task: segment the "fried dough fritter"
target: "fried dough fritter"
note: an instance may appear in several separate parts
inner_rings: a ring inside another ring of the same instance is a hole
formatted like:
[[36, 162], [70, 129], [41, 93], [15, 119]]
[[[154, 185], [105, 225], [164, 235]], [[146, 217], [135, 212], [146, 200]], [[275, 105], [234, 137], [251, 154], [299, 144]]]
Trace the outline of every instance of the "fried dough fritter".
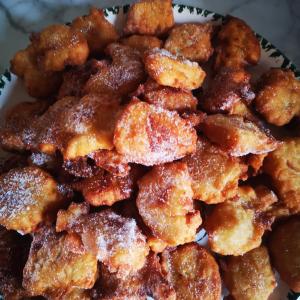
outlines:
[[28, 259], [23, 272], [23, 285], [26, 290], [32, 296], [42, 295], [51, 298], [58, 298], [75, 288], [84, 288], [82, 289], [92, 288], [97, 278], [97, 261], [96, 256], [91, 253], [85, 251], [81, 242], [76, 235], [55, 233], [54, 227], [42, 227], [39, 231], [34, 234]]
[[248, 105], [254, 99], [255, 95], [251, 90], [250, 81], [250, 76], [247, 72], [242, 69], [224, 68], [217, 73], [212, 82], [208, 90], [204, 93], [204, 99], [200, 103], [203, 108], [208, 112], [213, 113], [227, 113], [231, 111], [235, 103], [240, 102], [246, 102]]
[[0, 175], [0, 224], [4, 226], [8, 229], [12, 229], [24, 234], [33, 232], [42, 221], [45, 221], [45, 217], [52, 211], [60, 205], [62, 200], [58, 188], [57, 184], [53, 178], [48, 173], [37, 167], [14, 168], [7, 173]]
[[246, 173], [248, 167], [236, 158], [229, 155], [205, 139], [201, 138], [198, 138], [196, 152], [189, 156], [187, 156], [182, 160], [187, 164], [192, 180], [192, 187], [194, 194], [194, 199], [201, 200], [208, 204], [213, 204], [222, 202], [229, 198], [233, 197], [237, 194], [238, 188], [238, 181], [241, 179], [245, 180], [247, 177]]
[[106, 209], [99, 212], [89, 213], [89, 209], [86, 203], [77, 204], [72, 203], [66, 211], [62, 210], [58, 212], [56, 228], [59, 232], [65, 230], [70, 233], [75, 233], [80, 236], [86, 250], [96, 255], [98, 260], [107, 266], [110, 272], [114, 272], [120, 278], [124, 278], [142, 268], [149, 252], [145, 237], [141, 232], [137, 225], [135, 220], [131, 218], [125, 218], [115, 213], [110, 209]]
[[273, 183], [277, 191], [279, 198], [292, 213], [299, 213], [300, 211], [300, 151], [300, 138], [290, 138], [292, 139], [287, 139], [274, 151], [268, 154], [264, 161], [263, 169], [266, 173], [270, 175]]
[[32, 36], [32, 44], [37, 53], [38, 61], [41, 65], [43, 70], [47, 72], [64, 70], [65, 66], [70, 65], [72, 66], [81, 65], [85, 63], [89, 54], [88, 44], [83, 34], [67, 25], [59, 25], [55, 24], [47, 27], [39, 33]]
[[299, 257], [300, 249], [300, 220], [299, 216], [290, 218], [282, 224], [278, 224], [278, 226], [272, 231], [268, 246], [273, 265], [279, 273], [281, 277], [288, 285], [292, 290], [296, 292], [300, 292], [300, 255]]
[[211, 141], [221, 146], [222, 148], [233, 156], [243, 156], [251, 153], [254, 154], [261, 154], [270, 152], [276, 149], [279, 144], [274, 138], [266, 134], [256, 125], [252, 122], [240, 116], [232, 115], [228, 116], [220, 114], [214, 114], [206, 117], [202, 125], [203, 132]]
[[174, 162], [169, 164], [154, 166], [150, 172], [149, 172], [138, 181], [139, 191], [136, 201], [139, 213], [145, 223], [150, 229], [153, 235], [165, 242], [170, 246], [175, 246], [193, 241], [195, 238], [196, 232], [202, 221], [201, 219], [200, 212], [194, 209], [193, 202], [192, 180], [189, 174], [188, 169], [186, 164], [181, 162]]
[[139, 0], [130, 7], [127, 17], [126, 23], [124, 29], [124, 33], [127, 34], [161, 35], [169, 31], [169, 29], [173, 27], [174, 23], [174, 19], [172, 5], [172, 0]]
[[260, 80], [260, 87], [255, 102], [255, 106], [258, 112], [270, 123], [278, 126], [282, 126], [288, 123], [296, 116], [300, 116], [300, 81], [296, 79], [294, 74], [291, 70], [287, 70], [274, 68], [264, 74]]
[[221, 279], [218, 265], [213, 256], [206, 249], [194, 242], [187, 244], [178, 247], [174, 250], [163, 252], [162, 257], [163, 257], [163, 261], [162, 265], [165, 270], [168, 279], [176, 293], [176, 299], [189, 300], [199, 299], [200, 300], [213, 300], [221, 298]]
[[175, 112], [168, 111], [158, 107], [140, 101], [135, 97], [125, 108], [115, 127], [114, 139], [114, 143], [117, 152], [123, 155], [130, 162], [138, 163], [149, 166], [172, 161], [180, 158], [195, 151], [197, 137], [196, 132], [188, 122], [183, 119]]
[[160, 85], [153, 80], [149, 79], [142, 85], [141, 85], [135, 93], [135, 96], [139, 97], [140, 95], [146, 102], [168, 110], [175, 110], [180, 112], [191, 111], [195, 111], [197, 106], [198, 99], [194, 97], [191, 91], [165, 86]]
[[37, 58], [37, 54], [36, 51], [32, 45], [29, 45], [26, 49], [20, 50], [15, 54], [10, 63], [11, 65], [11, 72], [24, 80], [25, 87], [29, 95], [33, 97], [40, 98], [46, 98], [55, 94], [61, 83], [62, 77], [60, 72], [46, 72], [40, 68]]
[[227, 17], [227, 21], [221, 28], [217, 36], [217, 47], [215, 48], [216, 56], [214, 67], [216, 71], [223, 67], [229, 67], [242, 68], [249, 64], [252, 65], [256, 65], [260, 58], [260, 46], [259, 42], [251, 28], [242, 20], [238, 18], [230, 16], [231, 17]]
[[147, 51], [144, 56], [144, 61], [146, 70], [152, 79], [153, 78], [159, 84], [176, 88], [188, 89], [191, 90], [199, 88], [202, 84], [206, 75], [202, 68], [196, 62], [192, 62], [188, 60], [178, 56], [172, 54], [164, 49], [155, 48], [155, 49]]
[[112, 59], [112, 63], [99, 69], [97, 73], [93, 74], [87, 82], [83, 91], [86, 94], [115, 94], [119, 96], [124, 96], [134, 91], [145, 78], [144, 66], [139, 52], [131, 47], [117, 43], [113, 43], [108, 45], [105, 51]]
[[269, 217], [266, 211], [271, 205], [277, 201], [275, 194], [271, 191], [265, 188], [261, 188], [254, 190], [249, 186], [242, 186], [244, 187], [239, 187], [238, 198], [229, 199], [222, 203], [218, 204], [214, 207], [212, 212], [207, 218], [204, 226], [208, 234], [208, 242], [212, 251], [224, 255], [241, 255], [261, 245], [261, 239], [266, 229], [268, 230], [274, 219], [273, 217]]
[[132, 36], [122, 38], [120, 41], [121, 44], [129, 46], [137, 50], [143, 55], [144, 52], [151, 49], [158, 48], [162, 48], [163, 44], [162, 40], [154, 36], [144, 35], [130, 35]]
[[85, 37], [87, 41], [90, 53], [95, 54], [101, 53], [107, 45], [116, 41], [119, 37], [119, 36], [114, 26], [108, 21], [106, 19], [102, 10], [101, 9], [91, 8], [89, 14], [84, 16], [78, 17], [72, 21], [71, 28], [80, 31]]
[[146, 299], [147, 295], [157, 299], [175, 300], [176, 296], [174, 290], [163, 276], [158, 256], [153, 253], [150, 253], [144, 266], [136, 273], [130, 276], [125, 279], [121, 280], [116, 276], [108, 271], [108, 270], [104, 265], [100, 265], [100, 271], [102, 275], [96, 284], [96, 293], [98, 297], [104, 300], [131, 299]]
[[270, 295], [276, 286], [276, 282], [274, 274], [271, 267], [269, 255], [266, 247], [261, 246], [248, 252], [241, 256], [232, 256], [227, 258], [224, 273], [224, 278], [226, 286], [235, 300], [268, 300]]
[[205, 62], [209, 59], [213, 52], [213, 48], [211, 44], [211, 40], [213, 31], [213, 27], [211, 23], [203, 23], [205, 24], [197, 23], [187, 23], [175, 26], [171, 31], [164, 45], [164, 48], [173, 54], [182, 56], [192, 61]]

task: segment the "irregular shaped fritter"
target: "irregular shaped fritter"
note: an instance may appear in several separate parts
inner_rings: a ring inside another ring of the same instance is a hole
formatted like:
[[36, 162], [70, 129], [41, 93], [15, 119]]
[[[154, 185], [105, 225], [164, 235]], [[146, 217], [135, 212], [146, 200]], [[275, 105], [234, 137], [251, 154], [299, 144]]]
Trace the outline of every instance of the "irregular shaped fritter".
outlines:
[[195, 243], [186, 244], [178, 247], [177, 249], [163, 252], [163, 261], [162, 265], [165, 270], [168, 279], [176, 293], [176, 299], [189, 300], [199, 299], [200, 300], [213, 300], [221, 298], [221, 279], [218, 265], [213, 256], [206, 249], [194, 242]]
[[38, 61], [41, 65], [43, 70], [47, 72], [52, 71], [62, 71], [68, 65], [81, 65], [85, 63], [89, 54], [89, 50], [87, 42], [84, 36], [81, 32], [66, 25], [51, 25], [43, 29], [40, 33], [32, 35], [32, 44], [37, 53]]
[[93, 159], [96, 165], [97, 166], [104, 169], [114, 175], [117, 176], [123, 177], [129, 174], [130, 169], [130, 165], [127, 162], [126, 158], [115, 150], [99, 150], [89, 155], [89, 157]]
[[203, 132], [210, 140], [218, 145], [233, 156], [243, 156], [250, 153], [255, 154], [261, 154], [270, 152], [276, 149], [279, 144], [274, 138], [264, 132], [256, 125], [252, 122], [240, 116], [232, 115], [227, 116], [220, 114], [214, 114], [206, 117], [202, 125]]
[[300, 81], [296, 79], [294, 73], [290, 70], [286, 70], [273, 68], [263, 75], [259, 82], [260, 87], [255, 102], [255, 106], [258, 112], [270, 123], [278, 126], [282, 126], [288, 123], [296, 116], [300, 116]]
[[37, 228], [38, 224], [45, 220], [45, 216], [60, 205], [62, 200], [58, 188], [57, 184], [53, 178], [47, 173], [41, 169], [36, 167], [26, 167], [9, 170], [9, 172], [1, 175], [0, 178], [0, 224], [4, 226], [8, 229], [12, 229], [24, 234], [32, 232]]
[[87, 95], [80, 99], [73, 97], [66, 97], [59, 100], [52, 105], [38, 120], [33, 131], [33, 135], [37, 135], [32, 139], [40, 151], [48, 153], [52, 153], [56, 150], [60, 150], [65, 160], [70, 160], [87, 155], [99, 149], [113, 149], [113, 135], [115, 127], [115, 123], [121, 111], [121, 107], [118, 98], [103, 94], [101, 95]]
[[190, 60], [200, 62], [206, 62], [213, 53], [213, 48], [211, 44], [211, 40], [213, 31], [213, 27], [211, 23], [206, 23], [202, 24], [198, 23], [187, 23], [178, 25], [172, 29], [163, 47], [170, 52], [176, 55], [180, 55]]
[[124, 96], [134, 91], [145, 78], [144, 66], [139, 51], [136, 50], [128, 46], [117, 43], [113, 43], [107, 46], [105, 51], [112, 59], [112, 63], [102, 68], [88, 80], [84, 88], [84, 93], [87, 94], [91, 93], [98, 94], [104, 93], [105, 94], [116, 94], [120, 96]]
[[264, 161], [263, 169], [266, 173], [270, 175], [279, 197], [282, 202], [289, 208], [291, 212], [296, 213], [300, 212], [300, 138], [286, 139], [275, 151], [268, 154]]
[[163, 44], [162, 40], [161, 40], [154, 36], [144, 35], [131, 35], [131, 36], [120, 39], [120, 43], [131, 47], [137, 50], [142, 54], [146, 51], [155, 48], [161, 48]]
[[131, 196], [134, 186], [135, 181], [133, 169], [130, 174], [124, 177], [115, 176], [106, 172], [99, 172], [94, 177], [86, 178], [78, 182], [76, 182], [71, 186], [76, 190], [81, 191], [84, 197], [87, 202], [94, 206], [99, 206], [106, 205], [110, 206], [117, 202], [128, 198]]
[[249, 104], [254, 99], [255, 95], [251, 90], [250, 81], [250, 74], [242, 69], [222, 68], [217, 74], [214, 78], [208, 90], [205, 92], [203, 100], [200, 101], [201, 105], [207, 112], [214, 113], [231, 112], [232, 108], [235, 103], [243, 101]]
[[91, 8], [89, 14], [84, 16], [78, 17], [72, 21], [71, 27], [81, 32], [85, 37], [87, 41], [89, 49], [91, 53], [96, 54], [101, 53], [107, 45], [111, 43], [116, 41], [119, 37], [117, 32], [114, 26], [108, 21], [106, 19], [102, 10], [101, 9]]
[[185, 111], [195, 111], [198, 102], [196, 97], [194, 97], [191, 91], [165, 86], [160, 85], [153, 80], [152, 79], [148, 79], [145, 84], [141, 85], [135, 93], [135, 96], [140, 96], [147, 102], [166, 109], [171, 110], [176, 110], [180, 112]]
[[174, 25], [174, 19], [172, 5], [172, 0], [140, 0], [131, 6], [127, 15], [127, 19], [124, 30], [125, 34], [135, 34], [156, 35], [160, 35], [168, 32], [170, 28]]
[[117, 123], [114, 135], [114, 142], [117, 152], [125, 156], [128, 161], [138, 163], [149, 166], [172, 161], [180, 158], [195, 151], [197, 136], [196, 132], [188, 122], [183, 119], [175, 112], [171, 112], [155, 106], [142, 102], [135, 98], [127, 105]]
[[42, 227], [39, 231], [34, 234], [28, 259], [23, 272], [23, 286], [31, 296], [35, 296], [42, 295], [51, 298], [58, 298], [75, 288], [84, 288], [82, 289], [92, 288], [97, 278], [97, 261], [96, 256], [91, 253], [85, 251], [80, 240], [76, 235], [66, 234], [59, 234], [55, 232], [54, 228], [50, 227]]
[[30, 96], [38, 98], [46, 98], [55, 94], [58, 89], [60, 85], [62, 80], [61, 73], [57, 72], [46, 72], [40, 68], [37, 58], [37, 53], [33, 46], [28, 46], [26, 49], [20, 50], [16, 53], [11, 61], [11, 71], [16, 75], [23, 79], [24, 79], [25, 88]]
[[213, 209], [212, 213], [208, 216], [204, 225], [208, 235], [208, 240], [210, 248], [215, 252], [224, 255], [241, 255], [259, 246], [260, 246], [262, 236], [265, 230], [269, 228], [275, 218], [267, 216], [266, 210], [277, 200], [275, 194], [266, 188], [254, 190], [249, 186], [239, 187], [238, 198], [229, 199], [222, 203], [216, 205]]
[[238, 181], [241, 179], [245, 180], [247, 177], [246, 173], [248, 167], [236, 158], [229, 155], [205, 139], [201, 138], [198, 138], [196, 152], [189, 156], [187, 156], [182, 160], [187, 164], [192, 180], [192, 187], [194, 194], [194, 199], [201, 200], [209, 204], [219, 203], [235, 196], [238, 190]]
[[89, 209], [86, 203], [77, 204], [73, 203], [66, 211], [62, 210], [58, 212], [56, 227], [57, 231], [65, 230], [70, 233], [75, 233], [80, 236], [85, 248], [96, 255], [98, 260], [107, 266], [110, 272], [116, 272], [118, 277], [122, 278], [142, 268], [149, 252], [145, 237], [141, 232], [138, 227], [135, 220], [131, 218], [125, 218], [108, 209], [89, 214]]
[[164, 49], [155, 48], [155, 49], [147, 51], [144, 56], [144, 61], [146, 70], [151, 77], [159, 84], [176, 88], [188, 89], [191, 90], [199, 88], [202, 84], [206, 75], [200, 66], [196, 62], [192, 62], [179, 56], [174, 55]]
[[144, 222], [150, 229], [153, 235], [165, 242], [170, 246], [174, 246], [193, 241], [195, 238], [196, 232], [202, 221], [201, 219], [200, 212], [194, 209], [193, 201], [192, 180], [189, 174], [188, 169], [186, 164], [181, 162], [176, 162], [168, 164], [156, 166], [138, 181], [139, 190], [136, 202], [140, 214]]
[[300, 255], [299, 257], [300, 249], [300, 220], [299, 216], [290, 218], [282, 224], [278, 224], [278, 226], [272, 231], [268, 246], [273, 265], [279, 273], [281, 278], [285, 281], [292, 290], [296, 292], [300, 292]]
[[214, 68], [217, 70], [223, 67], [228, 67], [243, 68], [248, 64], [253, 65], [257, 64], [260, 58], [260, 46], [259, 42], [251, 28], [242, 20], [238, 18], [231, 16], [227, 18], [227, 22], [222, 26], [217, 36], [217, 46], [215, 49], [216, 54], [216, 58]]
[[99, 298], [107, 300], [128, 299], [146, 299], [146, 296], [150, 296], [156, 299], [176, 300], [176, 296], [174, 290], [163, 276], [158, 256], [152, 253], [150, 253], [144, 266], [136, 273], [121, 280], [114, 274], [110, 273], [106, 267], [102, 263], [100, 267], [101, 276], [96, 284], [96, 293]]
[[240, 256], [233, 257], [233, 256], [227, 258], [224, 270], [224, 278], [226, 286], [235, 300], [243, 299], [244, 300], [267, 300], [276, 286], [276, 282], [274, 274], [271, 267], [269, 255], [266, 247], [260, 246]]
[[22, 102], [12, 107], [8, 112], [6, 116], [5, 121], [0, 131], [0, 141], [1, 145], [4, 149], [9, 150], [23, 151], [31, 147], [29, 146], [24, 138], [29, 131], [30, 131], [30, 127], [34, 121], [36, 119], [42, 114], [44, 113], [48, 106], [48, 103], [45, 101], [37, 101], [33, 102]]

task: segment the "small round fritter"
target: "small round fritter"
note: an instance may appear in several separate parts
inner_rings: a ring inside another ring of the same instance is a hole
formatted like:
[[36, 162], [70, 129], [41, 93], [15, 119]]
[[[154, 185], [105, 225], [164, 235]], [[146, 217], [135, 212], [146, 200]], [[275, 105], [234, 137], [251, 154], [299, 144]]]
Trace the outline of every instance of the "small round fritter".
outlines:
[[168, 51], [164, 49], [155, 48], [155, 49], [147, 51], [144, 56], [144, 61], [146, 70], [152, 79], [153, 78], [159, 84], [176, 88], [179, 88], [191, 90], [199, 88], [202, 84], [206, 75], [202, 68], [197, 63], [172, 54]]
[[143, 267], [149, 252], [145, 237], [137, 226], [136, 221], [132, 218], [126, 218], [119, 215], [108, 209], [93, 213], [89, 213], [89, 206], [85, 203], [78, 204], [72, 203], [67, 210], [62, 210], [58, 212], [56, 228], [59, 232], [65, 230], [70, 233], [74, 233], [80, 236], [86, 250], [95, 254], [98, 260], [107, 266], [110, 272], [116, 272], [119, 278], [123, 278], [135, 272]]
[[290, 70], [279, 69], [273, 68], [263, 75], [259, 83], [260, 88], [255, 101], [255, 106], [258, 112], [270, 123], [278, 126], [282, 126], [288, 123], [296, 116], [300, 116], [300, 81], [295, 78], [295, 74]]
[[231, 295], [235, 300], [268, 300], [268, 298], [276, 286], [276, 282], [274, 274], [271, 267], [269, 255], [266, 247], [262, 246], [248, 252], [241, 256], [232, 257], [225, 258], [224, 274], [224, 278], [227, 289], [228, 288]]
[[69, 234], [59, 234], [55, 232], [54, 228], [50, 227], [42, 227], [38, 232], [34, 234], [28, 259], [23, 272], [23, 285], [26, 290], [32, 296], [44, 295], [45, 297], [63, 299], [59, 297], [75, 288], [92, 288], [97, 278], [97, 261], [96, 256], [91, 253], [85, 251], [80, 239], [78, 236]]
[[176, 293], [176, 299], [183, 300], [192, 300], [196, 299], [201, 300], [215, 300], [221, 298], [221, 279], [218, 265], [213, 256], [207, 250], [196, 243], [191, 243], [183, 245], [172, 251], [167, 251], [163, 252], [162, 257], [163, 259], [162, 264], [168, 279]]
[[300, 292], [300, 226], [300, 216], [295, 216], [288, 220], [282, 224], [278, 224], [278, 226], [272, 231], [268, 246], [269, 248], [271, 259], [274, 266], [279, 273], [281, 277], [288, 285], [292, 290], [296, 292]]
[[194, 210], [193, 203], [192, 179], [189, 174], [188, 169], [186, 164], [181, 162], [172, 162], [174, 163], [156, 166], [138, 181], [139, 188], [139, 192], [136, 200], [137, 204], [138, 210], [144, 222], [150, 229], [153, 235], [164, 241], [170, 246], [174, 246], [193, 241], [195, 238], [196, 232], [201, 223], [200, 211]]
[[61, 203], [61, 196], [59, 192], [57, 184], [53, 178], [48, 173], [37, 167], [25, 167], [11, 170], [0, 177], [0, 224], [4, 226], [8, 229], [12, 229], [24, 234], [32, 232], [37, 228], [38, 224], [45, 220], [45, 216]]
[[274, 151], [268, 154], [268, 155], [264, 160], [263, 170], [271, 176], [274, 185], [277, 191], [278, 195], [280, 199], [291, 212], [296, 213], [300, 212], [300, 138], [295, 138], [291, 139], [287, 139]]
[[119, 37], [117, 32], [115, 28], [111, 23], [107, 21], [102, 10], [100, 9], [92, 8], [89, 13], [89, 14], [84, 16], [78, 17], [72, 21], [71, 27], [81, 32], [85, 37], [87, 41], [89, 49], [91, 53], [96, 54], [100, 52], [109, 44], [116, 41]]
[[127, 15], [127, 18], [124, 30], [125, 34], [135, 34], [156, 35], [160, 35], [166, 33], [174, 24], [174, 19], [172, 5], [172, 0], [141, 0], [131, 5], [131, 6]]
[[277, 199], [274, 193], [264, 188], [263, 193], [259, 190], [254, 190], [249, 186], [239, 187], [238, 198], [229, 199], [222, 203], [216, 205], [213, 209], [211, 213], [207, 218], [204, 226], [208, 234], [208, 242], [212, 251], [224, 255], [241, 255], [259, 246], [260, 246], [262, 237], [267, 228], [268, 230], [274, 219], [273, 217], [269, 217], [265, 212], [271, 204], [277, 201]]
[[260, 46], [259, 42], [251, 28], [242, 20], [238, 18], [230, 16], [222, 27], [217, 36], [217, 47], [215, 48], [216, 54], [216, 58], [214, 68], [217, 70], [223, 67], [228, 67], [243, 68], [248, 64], [253, 65], [257, 64], [260, 58]]
[[180, 55], [190, 60], [200, 62], [206, 62], [213, 53], [213, 49], [211, 43], [211, 39], [213, 31], [213, 27], [211, 23], [197, 24], [187, 23], [185, 24], [178, 25], [172, 29], [165, 43], [164, 48], [170, 52], [176, 55]]
[[246, 179], [247, 166], [238, 159], [229, 155], [225, 152], [205, 139], [198, 137], [196, 152], [189, 156], [187, 156], [182, 160], [187, 163], [187, 165], [193, 181], [192, 183], [192, 187], [194, 194], [194, 199], [201, 200], [208, 204], [213, 204], [222, 202], [229, 198], [233, 197], [237, 194], [238, 188], [238, 183], [240, 179]]

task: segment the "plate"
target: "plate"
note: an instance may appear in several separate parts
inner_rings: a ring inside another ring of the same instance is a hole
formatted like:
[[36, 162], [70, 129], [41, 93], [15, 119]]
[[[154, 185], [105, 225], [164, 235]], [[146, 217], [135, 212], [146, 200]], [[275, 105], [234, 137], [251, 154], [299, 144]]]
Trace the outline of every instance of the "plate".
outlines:
[[[277, 67], [291, 69], [295, 74], [298, 79], [300, 79], [300, 71], [297, 70], [295, 65], [278, 49], [264, 38], [258, 34], [256, 34], [259, 40], [261, 48], [261, 58], [258, 66], [250, 67], [250, 71], [254, 78], [258, 78], [263, 73], [271, 67]], [[2, 123], [4, 119], [3, 117], [9, 108], [19, 102], [29, 101], [34, 99], [27, 95], [22, 83], [23, 82], [7, 70], [0, 76], [0, 122]], [[175, 22], [178, 23], [204, 22], [211, 21], [217, 24], [221, 24], [224, 19], [224, 16], [207, 10], [195, 7], [175, 4], [173, 7]], [[112, 7], [104, 9], [104, 13], [107, 19], [112, 23], [121, 31], [123, 25], [130, 5]], [[289, 290], [286, 284], [280, 281], [278, 274], [276, 274], [278, 284], [272, 295], [270, 296], [269, 300], [280, 300], [284, 299], [295, 300], [300, 299], [300, 295]], [[204, 230], [201, 230], [197, 236], [197, 240], [200, 244], [205, 246], [207, 242], [206, 234]], [[223, 295], [224, 297], [227, 293], [226, 289], [223, 290]]]

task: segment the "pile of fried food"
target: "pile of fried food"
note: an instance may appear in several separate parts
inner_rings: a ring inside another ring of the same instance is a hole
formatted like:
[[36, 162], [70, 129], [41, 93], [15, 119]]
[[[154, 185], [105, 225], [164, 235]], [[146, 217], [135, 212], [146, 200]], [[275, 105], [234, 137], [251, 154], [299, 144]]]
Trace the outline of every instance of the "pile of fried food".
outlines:
[[[1, 147], [12, 154], [1, 163], [0, 193], [0, 290], [6, 299], [29, 299], [36, 296], [54, 299], [146, 299], [147, 295], [155, 299], [220, 299], [222, 278], [232, 300], [266, 300], [276, 287], [274, 268], [293, 291], [300, 292], [300, 142], [297, 119], [300, 114], [300, 84], [291, 70], [271, 69], [254, 83], [248, 70], [260, 60], [260, 45], [255, 35], [245, 22], [237, 18], [227, 17], [222, 27], [208, 23], [175, 24], [171, 0], [141, 0], [130, 7], [122, 35], [109, 23], [101, 10], [93, 8], [88, 15], [76, 18], [68, 25], [52, 25], [32, 35], [28, 48], [17, 52], [11, 62], [11, 71], [23, 79], [27, 92], [38, 100], [18, 104], [9, 111], [0, 133]], [[197, 233], [203, 229], [208, 233], [208, 246], [204, 247], [195, 242]]]

